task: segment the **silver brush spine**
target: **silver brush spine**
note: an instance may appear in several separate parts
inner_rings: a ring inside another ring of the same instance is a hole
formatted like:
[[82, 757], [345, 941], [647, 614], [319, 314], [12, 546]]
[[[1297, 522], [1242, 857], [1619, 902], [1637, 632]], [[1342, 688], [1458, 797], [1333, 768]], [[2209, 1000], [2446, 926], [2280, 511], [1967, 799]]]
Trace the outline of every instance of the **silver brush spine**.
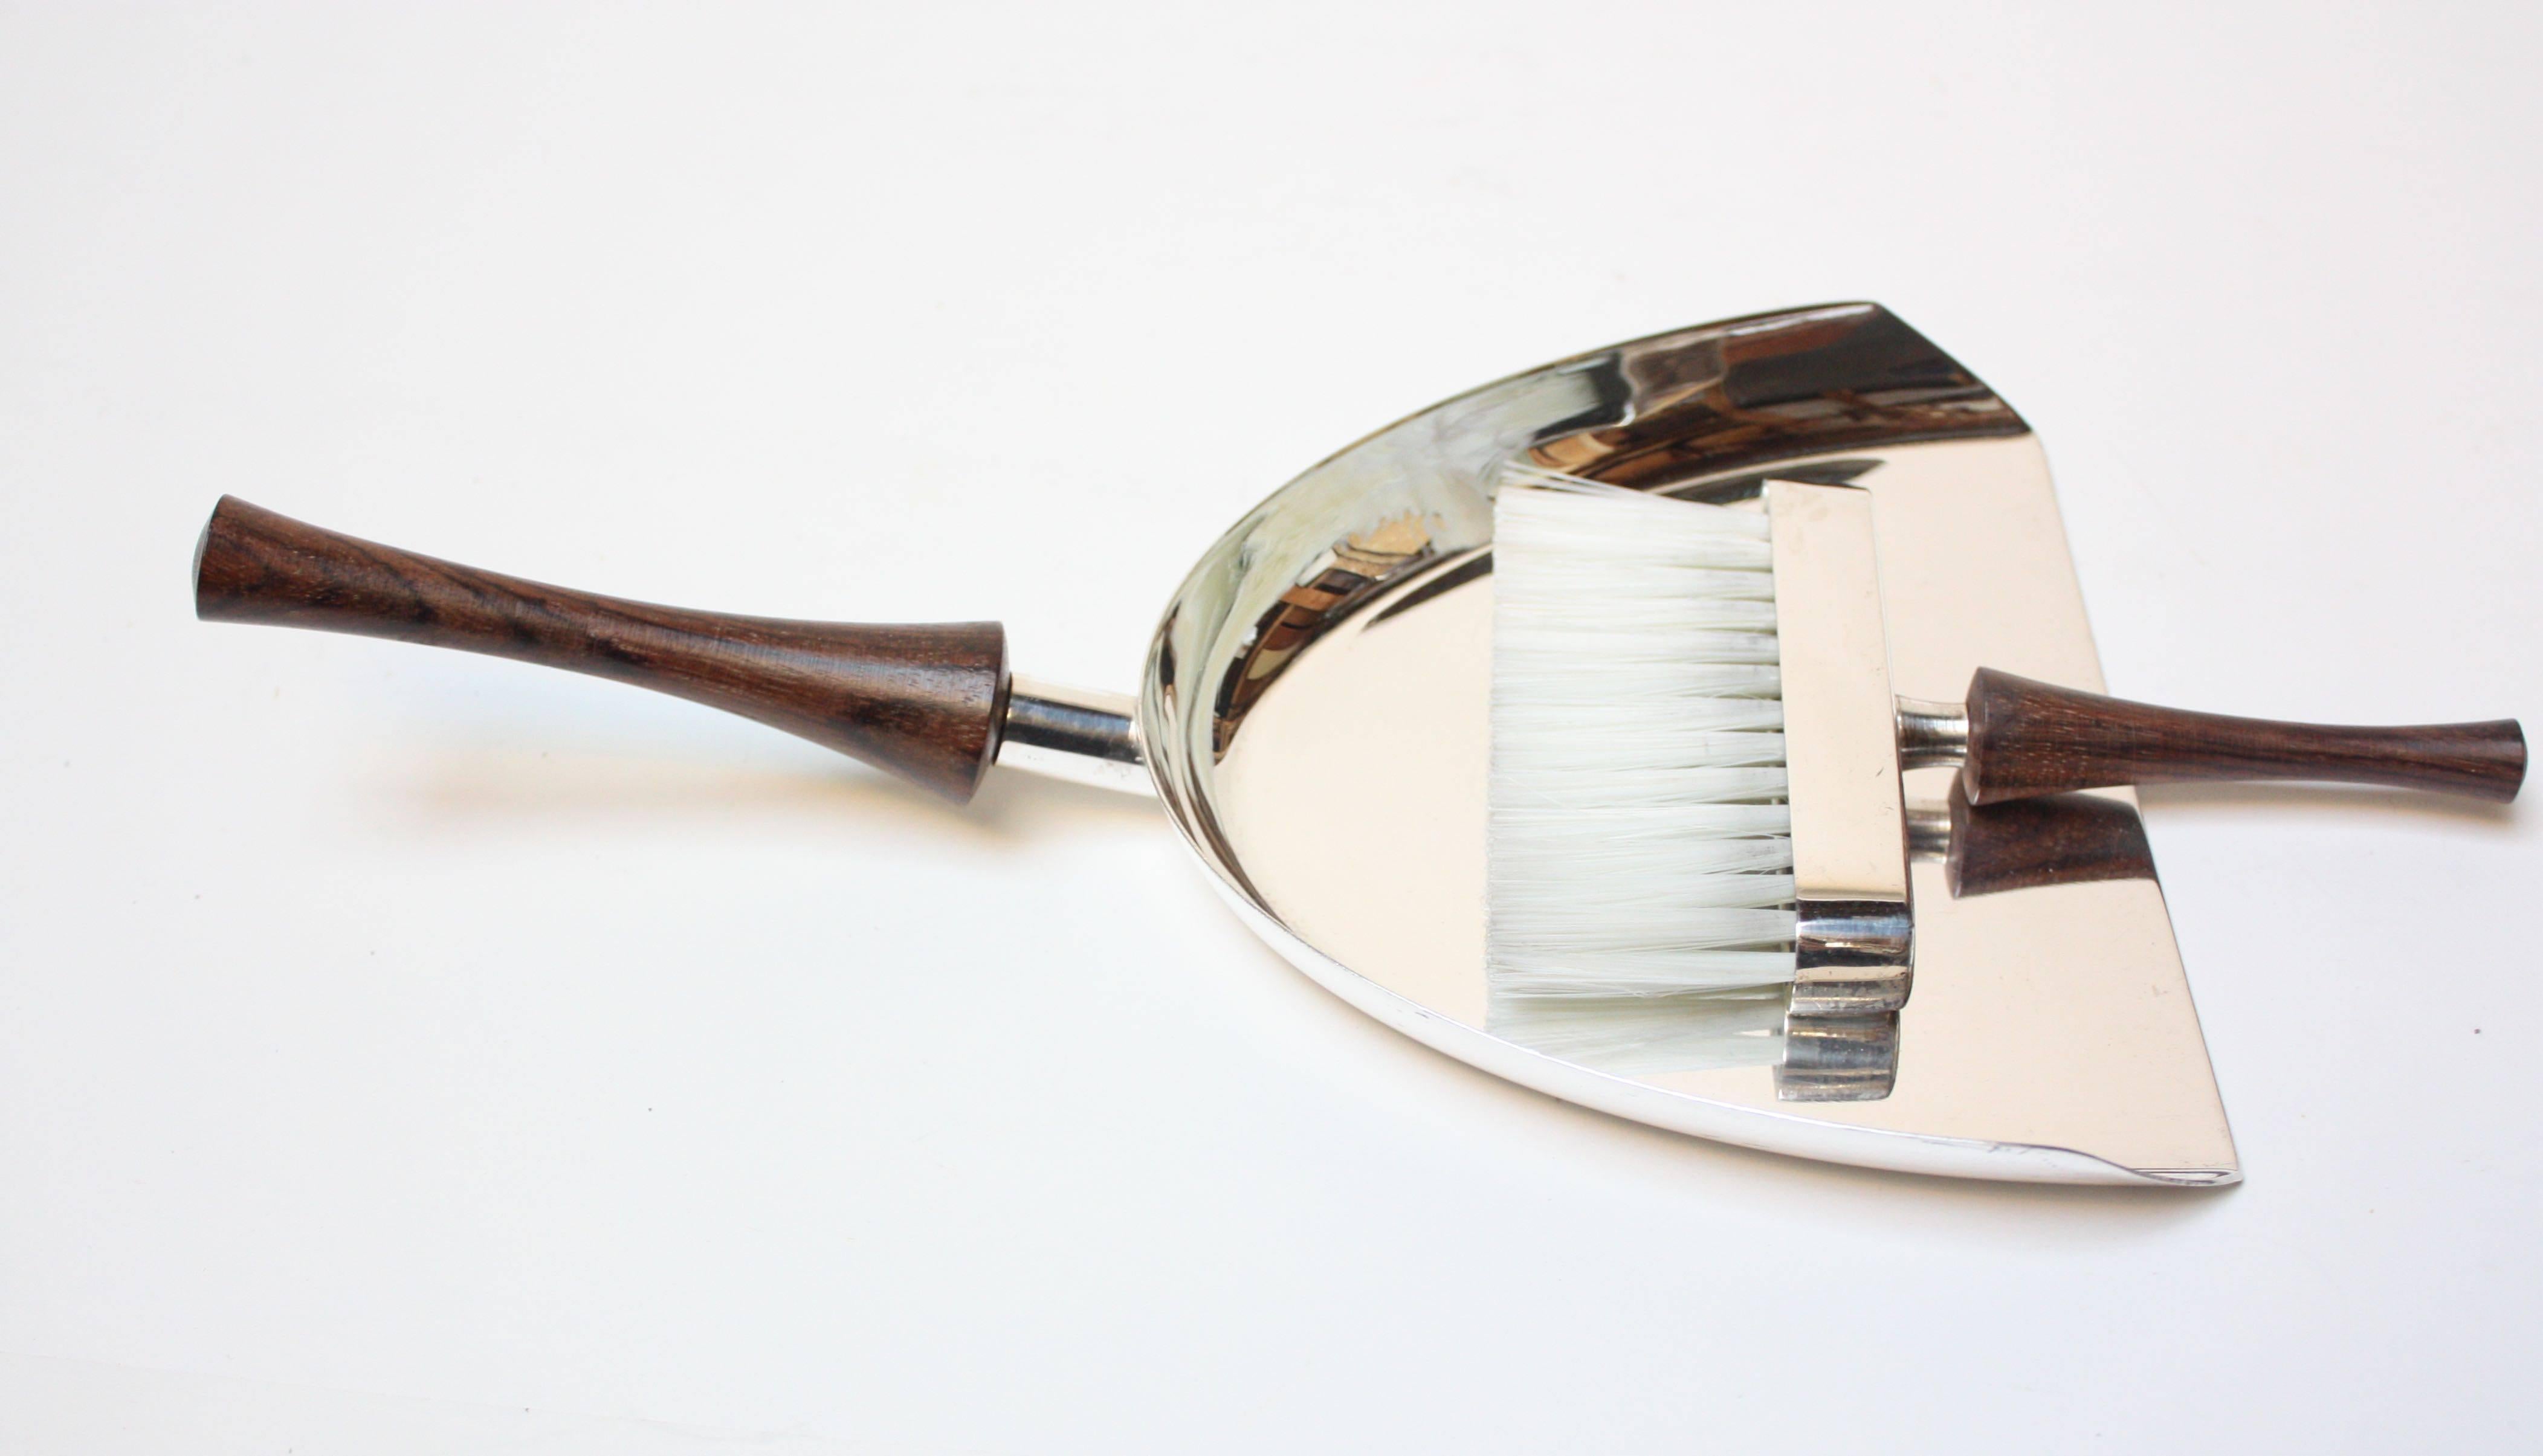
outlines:
[[1905, 1004], [1911, 986], [1913, 940], [1898, 746], [1875, 552], [1872, 496], [1859, 488], [1771, 481], [1764, 490], [1773, 549], [1796, 884], [1796, 975], [1792, 1004], [1794, 1017], [1860, 1017], [1892, 1014]]

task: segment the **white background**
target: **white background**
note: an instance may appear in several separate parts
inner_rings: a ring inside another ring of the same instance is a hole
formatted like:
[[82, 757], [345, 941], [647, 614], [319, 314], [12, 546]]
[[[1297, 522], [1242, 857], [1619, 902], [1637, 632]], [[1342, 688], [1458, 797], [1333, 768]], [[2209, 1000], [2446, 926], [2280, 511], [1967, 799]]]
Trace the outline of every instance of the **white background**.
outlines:
[[2095, 1449], [2512, 1449], [2543, 1437], [2530, 1371], [2543, 1321], [2537, 814], [2339, 792], [2148, 794], [2150, 825], [2250, 1182], [2215, 1194], [1998, 1188], [1867, 1174], [1708, 1146], [1508, 1088], [1370, 1025], [1288, 969], [1222, 911], [1150, 805], [1018, 780], [958, 814], [767, 729], [610, 685], [391, 645], [192, 622], [187, 553], [219, 493], [436, 554], [634, 596], [786, 616], [1006, 619], [1027, 672], [1127, 687], [1153, 617], [1192, 558], [1257, 498], [1362, 431], [1471, 384], [1607, 341], [1755, 310], [1855, 296], [1886, 301], [2011, 398], [2047, 441], [2112, 685], [2154, 700], [2332, 721], [2539, 716], [2543, 116], [2534, 9], [1467, 4], [1115, 8], [6, 7], [0, 46], [0, 1448], [12, 1452]]

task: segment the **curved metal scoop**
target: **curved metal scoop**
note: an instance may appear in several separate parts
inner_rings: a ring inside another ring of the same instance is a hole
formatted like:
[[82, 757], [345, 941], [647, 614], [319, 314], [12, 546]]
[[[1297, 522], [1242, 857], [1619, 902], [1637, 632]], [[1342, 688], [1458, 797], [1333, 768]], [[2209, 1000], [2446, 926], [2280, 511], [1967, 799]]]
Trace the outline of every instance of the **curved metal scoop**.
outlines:
[[[1242, 916], [1301, 969], [1343, 998], [1407, 1035], [1489, 1071], [1565, 1099], [1657, 1126], [1813, 1158], [1920, 1172], [2024, 1180], [2213, 1185], [2240, 1175], [2159, 885], [2150, 874], [2029, 875], [2015, 887], [1954, 897], [1942, 853], [1920, 854], [1911, 870], [1917, 948], [1914, 995], [1893, 1023], [1863, 1035], [1795, 1021], [1777, 1037], [1748, 1018], [1726, 1031], [1766, 1046], [1746, 1064], [1627, 1076], [1533, 1051], [1487, 1032], [1484, 949], [1492, 575], [1490, 480], [1512, 457], [1612, 484], [1717, 500], [1754, 495], [1770, 480], [1854, 484], [1872, 496], [1891, 684], [1904, 698], [1955, 698], [1979, 665], [2097, 688], [2100, 670], [2042, 454], [2024, 421], [1976, 378], [1880, 307], [1842, 304], [1683, 331], [1580, 356], [1460, 396], [1370, 436], [1300, 476], [1251, 513], [1207, 554], [1175, 598], [1153, 644], [1137, 727], [1167, 809]], [[1953, 776], [1936, 767], [1904, 774], [1910, 819], [1938, 824]], [[2090, 813], [2135, 819], [2133, 794], [2108, 789]]]

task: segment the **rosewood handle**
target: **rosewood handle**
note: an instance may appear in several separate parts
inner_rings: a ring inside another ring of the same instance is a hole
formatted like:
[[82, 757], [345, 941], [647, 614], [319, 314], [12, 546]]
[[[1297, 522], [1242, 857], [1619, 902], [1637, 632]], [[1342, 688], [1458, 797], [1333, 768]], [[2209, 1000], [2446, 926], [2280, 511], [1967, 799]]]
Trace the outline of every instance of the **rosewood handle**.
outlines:
[[2132, 805], [2093, 794], [2052, 795], [1980, 806], [1968, 803], [1965, 785], [1956, 779], [1948, 801], [1949, 840], [1945, 860], [1946, 884], [1954, 898], [1974, 897], [2020, 888], [2130, 879], [2157, 878], [2140, 815]]
[[2170, 710], [2060, 687], [1982, 667], [1972, 678], [1966, 702], [1968, 742], [1961, 780], [1969, 803], [1985, 805], [2048, 794], [2118, 785], [2203, 780], [2306, 780], [2382, 785], [2504, 802], [2514, 799], [2524, 778], [2527, 748], [2516, 721], [2392, 728], [2325, 727]]
[[485, 572], [330, 532], [224, 496], [204, 528], [195, 559], [196, 613], [203, 620], [261, 623], [386, 638], [508, 657], [631, 683], [738, 714], [886, 769], [958, 803], [968, 801], [996, 754], [1010, 688], [1003, 629], [995, 622], [908, 626], [801, 622], [688, 611], [580, 592]]

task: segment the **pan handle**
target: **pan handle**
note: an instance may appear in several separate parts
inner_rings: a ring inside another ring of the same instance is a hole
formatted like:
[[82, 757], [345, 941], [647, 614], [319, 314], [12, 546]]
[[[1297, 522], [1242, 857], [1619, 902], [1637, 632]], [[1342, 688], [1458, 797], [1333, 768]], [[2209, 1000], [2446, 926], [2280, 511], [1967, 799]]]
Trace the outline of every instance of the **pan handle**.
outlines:
[[195, 556], [195, 611], [202, 620], [259, 623], [370, 636], [486, 653], [614, 679], [726, 710], [822, 744], [916, 783], [958, 804], [968, 801], [1000, 749], [1011, 694], [1004, 631], [1000, 624], [876, 625], [801, 622], [688, 611], [585, 593], [490, 573], [340, 535], [224, 496], [204, 528]]

